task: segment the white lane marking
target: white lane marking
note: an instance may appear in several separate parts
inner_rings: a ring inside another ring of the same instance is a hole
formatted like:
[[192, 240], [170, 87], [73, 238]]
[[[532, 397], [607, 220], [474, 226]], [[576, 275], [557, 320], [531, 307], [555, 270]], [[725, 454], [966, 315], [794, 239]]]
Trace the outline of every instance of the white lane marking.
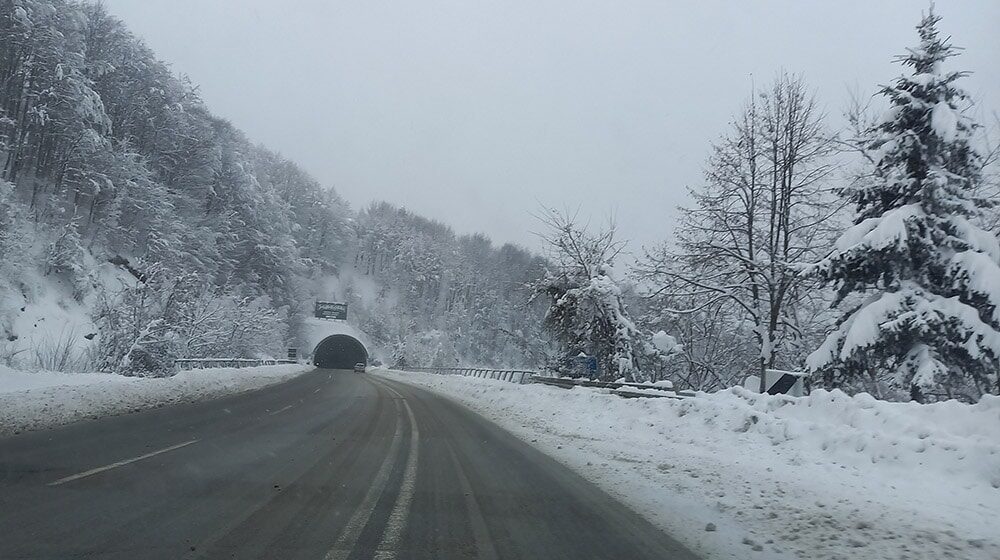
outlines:
[[275, 415], [291, 408], [295, 405], [290, 404], [284, 407], [273, 412], [268, 413], [271, 415]]
[[87, 477], [96, 474], [139, 461], [150, 458], [154, 456], [184, 447], [197, 442], [199, 440], [195, 439], [168, 447], [136, 457], [113, 463], [59, 479], [47, 484], [49, 486], [55, 486]]
[[486, 522], [467, 476], [451, 444], [446, 442], [449, 453], [456, 470], [459, 482], [465, 497], [466, 505], [469, 515], [477, 551], [476, 559], [481, 560], [497, 560], [499, 556], [492, 542]]
[[325, 556], [325, 560], [346, 560], [353, 550], [362, 531], [367, 524], [387, 484], [394, 460], [398, 452], [402, 435], [402, 424], [399, 420], [401, 413], [399, 402], [394, 400], [396, 408], [396, 426], [389, 450], [367, 492], [362, 502], [349, 520], [344, 530], [332, 548]]
[[400, 541], [407, 524], [410, 507], [412, 503], [415, 490], [419, 450], [419, 429], [412, 410], [405, 397], [390, 387], [383, 385], [401, 400], [407, 412], [411, 427], [410, 442], [410, 448], [399, 493], [385, 528], [382, 539], [376, 551], [374, 560], [394, 560], [398, 551]]

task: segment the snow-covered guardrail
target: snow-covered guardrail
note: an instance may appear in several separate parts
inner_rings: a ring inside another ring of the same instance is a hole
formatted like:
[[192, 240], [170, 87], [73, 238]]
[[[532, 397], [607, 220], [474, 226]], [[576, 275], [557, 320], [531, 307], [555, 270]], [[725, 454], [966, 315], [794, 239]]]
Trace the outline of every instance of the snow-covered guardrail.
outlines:
[[499, 369], [481, 368], [423, 367], [409, 367], [404, 369], [408, 371], [449, 375], [457, 375], [506, 381], [518, 384], [537, 383], [550, 385], [565, 388], [570, 388], [576, 386], [611, 389], [614, 394], [627, 398], [638, 398], [642, 397], [657, 398], [682, 398], [694, 396], [694, 392], [675, 392], [671, 386], [621, 382], [604, 382], [581, 379], [547, 376], [538, 371], [532, 370]]
[[532, 382], [550, 385], [565, 388], [570, 388], [578, 386], [610, 389], [617, 395], [628, 398], [683, 398], [695, 396], [694, 392], [680, 391], [674, 391], [672, 386], [622, 382], [605, 382], [574, 378], [556, 377], [549, 377], [536, 375], [531, 378]]
[[531, 378], [538, 375], [538, 371], [528, 370], [498, 369], [474, 368], [456, 368], [434, 367], [411, 367], [404, 370], [429, 373], [458, 375], [506, 381], [518, 384], [522, 384], [531, 382]]
[[195, 369], [222, 368], [239, 368], [286, 364], [293, 364], [298, 362], [293, 360], [279, 359], [258, 359], [236, 358], [193, 358], [189, 359], [178, 359], [174, 360], [175, 368], [179, 371], [183, 371]]

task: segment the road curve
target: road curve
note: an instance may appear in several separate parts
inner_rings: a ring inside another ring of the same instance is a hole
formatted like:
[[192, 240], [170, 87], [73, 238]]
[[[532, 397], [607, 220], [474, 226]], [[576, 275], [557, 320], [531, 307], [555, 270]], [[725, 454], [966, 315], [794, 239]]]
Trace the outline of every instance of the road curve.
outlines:
[[573, 472], [470, 411], [423, 390], [372, 375], [338, 370], [318, 370], [275, 386], [214, 401], [163, 408], [0, 439], [0, 559], [135, 558], [193, 559], [236, 558], [337, 560], [382, 559], [694, 559], [692, 553]]

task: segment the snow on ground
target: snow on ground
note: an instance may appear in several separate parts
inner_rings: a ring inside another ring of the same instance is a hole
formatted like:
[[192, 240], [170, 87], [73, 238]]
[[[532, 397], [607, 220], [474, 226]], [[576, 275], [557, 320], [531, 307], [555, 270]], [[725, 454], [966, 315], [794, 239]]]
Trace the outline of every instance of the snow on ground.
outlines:
[[255, 389], [283, 381], [311, 370], [312, 366], [297, 364], [244, 368], [221, 368], [185, 371], [168, 378], [141, 378], [102, 373], [23, 372], [0, 366], [0, 435], [60, 425], [88, 418], [121, 414], [153, 407], [220, 397]]
[[976, 406], [950, 402], [927, 405], [882, 402], [865, 395], [850, 397], [841, 392], [815, 391], [810, 397], [762, 396], [741, 388], [685, 399], [623, 399], [600, 390], [512, 384], [488, 379], [378, 370], [378, 374], [428, 388], [469, 407], [582, 474], [707, 558], [912, 559], [1000, 559], [1000, 397], [986, 397]]

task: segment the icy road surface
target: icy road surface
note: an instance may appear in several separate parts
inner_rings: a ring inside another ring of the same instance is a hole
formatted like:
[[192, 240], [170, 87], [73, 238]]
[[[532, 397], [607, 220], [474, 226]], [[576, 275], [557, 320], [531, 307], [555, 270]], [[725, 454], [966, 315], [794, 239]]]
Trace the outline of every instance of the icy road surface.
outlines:
[[194, 559], [199, 558], [323, 559], [581, 559], [690, 560], [697, 557], [649, 522], [551, 458], [466, 409], [432, 393], [402, 383], [347, 371], [317, 370], [262, 389], [210, 401], [173, 405], [0, 438], [0, 558]]

